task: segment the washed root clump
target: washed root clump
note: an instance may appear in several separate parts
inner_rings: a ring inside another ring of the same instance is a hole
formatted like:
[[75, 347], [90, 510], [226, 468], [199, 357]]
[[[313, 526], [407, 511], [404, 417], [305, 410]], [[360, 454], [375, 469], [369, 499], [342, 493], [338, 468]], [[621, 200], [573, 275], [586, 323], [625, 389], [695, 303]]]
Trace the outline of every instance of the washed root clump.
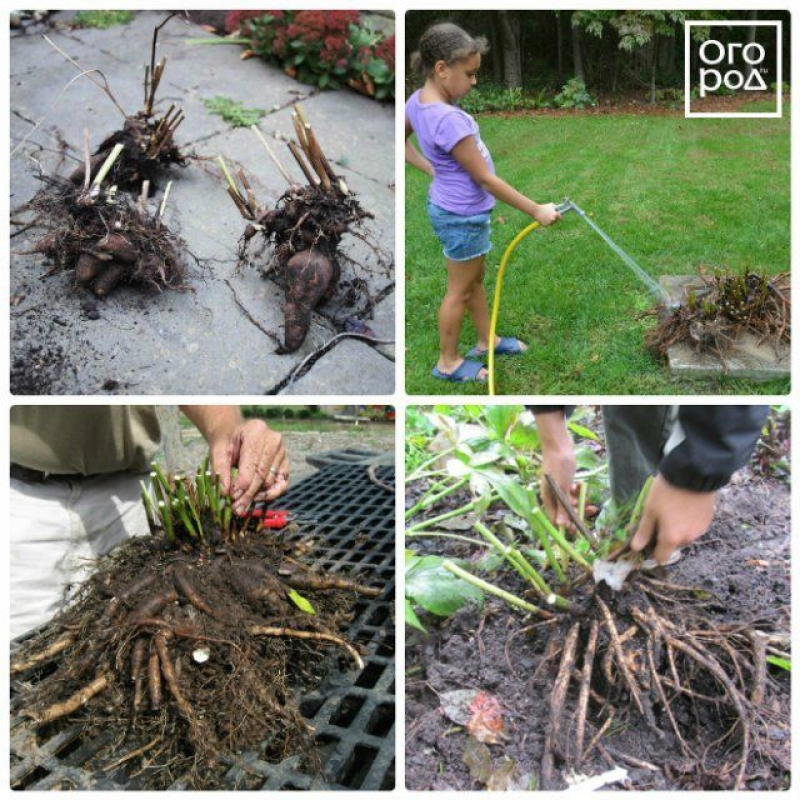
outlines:
[[103, 732], [110, 745], [93, 759], [99, 770], [143, 789], [166, 789], [179, 779], [194, 789], [216, 788], [233, 755], [257, 746], [261, 757], [274, 762], [299, 754], [314, 769], [313, 732], [301, 715], [294, 693], [319, 685], [335, 661], [363, 667], [360, 652], [338, 632], [350, 620], [356, 595], [377, 596], [380, 590], [306, 566], [278, 534], [258, 527], [257, 520], [233, 517], [228, 499], [221, 495], [219, 479], [202, 468], [194, 479], [167, 476], [154, 468], [153, 491], [144, 494], [153, 535], [131, 539], [99, 562], [97, 571], [62, 614], [12, 655], [11, 676], [22, 695], [22, 716], [29, 719], [34, 731], [47, 738], [77, 723], [86, 741]]
[[165, 226], [162, 219], [168, 193], [154, 213], [148, 209], [146, 182], [138, 201], [116, 191], [116, 187], [103, 188], [102, 181], [76, 187], [71, 181], [43, 176], [45, 185], [26, 207], [36, 214], [36, 225], [47, 231], [30, 250], [14, 251], [18, 254], [41, 254], [53, 262], [49, 275], [58, 270], [73, 270], [77, 285], [89, 287], [97, 297], [105, 297], [118, 285], [129, 284], [158, 289], [183, 289], [186, 270], [184, 258], [185, 246], [182, 240]]
[[756, 337], [759, 344], [768, 344], [778, 352], [781, 346], [789, 344], [791, 336], [791, 284], [789, 272], [770, 277], [747, 271], [741, 274], [733, 274], [718, 270], [712, 275], [701, 274], [701, 286], [689, 288], [681, 305], [671, 310], [660, 306], [647, 314], [659, 318], [659, 324], [647, 333], [646, 345], [653, 354], [663, 358], [671, 347], [678, 344], [688, 344], [694, 351], [714, 354], [724, 360], [725, 355], [743, 334], [748, 333]]
[[[257, 237], [272, 254], [262, 268], [265, 275], [276, 275], [285, 292], [285, 320], [284, 339], [278, 353], [292, 353], [303, 344], [309, 329], [313, 310], [335, 296], [341, 280], [341, 261], [346, 258], [340, 249], [341, 240], [347, 232], [365, 238], [360, 230], [363, 220], [373, 218], [361, 205], [342, 177], [334, 172], [301, 108], [295, 105], [293, 116], [297, 140], [288, 142], [288, 147], [304, 177], [306, 184], [296, 183], [280, 162], [267, 141], [254, 126], [256, 134], [290, 186], [272, 209], [259, 206], [244, 172], [240, 168], [235, 181], [221, 159], [219, 160], [227, 181], [229, 194], [247, 223], [240, 248], [240, 259], [245, 259], [250, 242]], [[358, 298], [348, 298], [351, 305], [357, 304]]]

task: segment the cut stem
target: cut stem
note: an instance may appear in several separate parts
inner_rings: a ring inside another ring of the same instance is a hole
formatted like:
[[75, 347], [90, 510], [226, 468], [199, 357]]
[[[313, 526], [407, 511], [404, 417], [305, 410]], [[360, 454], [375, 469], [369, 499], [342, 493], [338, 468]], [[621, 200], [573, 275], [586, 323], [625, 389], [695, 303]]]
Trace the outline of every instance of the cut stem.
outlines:
[[104, 162], [97, 174], [93, 182], [94, 191], [99, 192], [101, 186], [106, 177], [116, 161], [124, 149], [124, 145], [118, 143], [113, 149]]
[[405, 513], [405, 519], [409, 519], [422, 510], [433, 505], [446, 496], [464, 487], [468, 482], [469, 478], [462, 478], [452, 485], [443, 489], [437, 493], [435, 493], [431, 496], [427, 495]]
[[285, 180], [291, 185], [293, 182], [288, 172], [278, 159], [275, 153], [265, 137], [263, 135], [258, 126], [254, 124], [251, 128], [261, 142], [270, 158], [281, 173]]

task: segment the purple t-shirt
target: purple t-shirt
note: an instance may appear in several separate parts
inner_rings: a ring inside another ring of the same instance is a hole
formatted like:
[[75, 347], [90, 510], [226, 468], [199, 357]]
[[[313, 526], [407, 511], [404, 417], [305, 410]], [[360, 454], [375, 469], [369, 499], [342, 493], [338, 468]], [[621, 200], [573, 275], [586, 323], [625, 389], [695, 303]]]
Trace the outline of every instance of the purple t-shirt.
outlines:
[[405, 109], [406, 116], [417, 137], [422, 152], [433, 166], [434, 176], [429, 192], [429, 201], [448, 211], [463, 216], [469, 216], [487, 212], [495, 206], [495, 198], [480, 187], [450, 153], [456, 144], [468, 136], [473, 136], [479, 149], [493, 174], [494, 166], [488, 150], [480, 138], [478, 125], [471, 116], [456, 106], [440, 102], [424, 103], [420, 101], [420, 89], [408, 99]]

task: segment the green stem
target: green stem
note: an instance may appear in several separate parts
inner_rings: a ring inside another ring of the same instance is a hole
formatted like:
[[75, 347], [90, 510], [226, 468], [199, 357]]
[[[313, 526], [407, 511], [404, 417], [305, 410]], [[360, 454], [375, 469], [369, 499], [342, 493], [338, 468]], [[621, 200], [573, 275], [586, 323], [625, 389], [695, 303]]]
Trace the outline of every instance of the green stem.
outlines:
[[475, 500], [462, 507], [422, 521], [405, 529], [407, 535], [415, 530], [430, 527], [444, 521], [470, 512], [478, 505], [479, 501]]
[[173, 501], [173, 507], [175, 507], [185, 528], [192, 538], [196, 539], [198, 538], [198, 534], [193, 525], [186, 510], [185, 504], [181, 502], [177, 497]]
[[646, 480], [637, 498], [628, 526], [628, 530], [631, 534], [634, 532], [645, 503], [650, 491], [654, 478], [651, 474]]
[[545, 552], [548, 562], [553, 569], [561, 583], [566, 583], [566, 576], [554, 552], [548, 535], [538, 522], [535, 512], [540, 509], [535, 509], [528, 520], [530, 526]]
[[221, 168], [225, 178], [228, 184], [237, 196], [241, 198], [241, 195], [237, 186], [229, 172], [225, 163], [222, 157], [218, 155], [217, 160]]
[[469, 478], [462, 478], [453, 485], [446, 487], [437, 493], [429, 497], [427, 495], [405, 513], [405, 519], [409, 519], [425, 508], [430, 507], [446, 496], [460, 489], [469, 482]]
[[175, 544], [175, 539], [174, 528], [171, 516], [171, 509], [168, 503], [162, 500], [158, 504], [159, 509], [164, 531], [167, 538], [170, 544]]
[[580, 484], [578, 508], [578, 516], [581, 522], [585, 524], [585, 515], [588, 485], [586, 481], [582, 481]]
[[424, 462], [405, 479], [405, 483], [409, 483], [417, 479], [418, 477], [417, 473], [424, 471], [427, 467], [443, 457], [455, 451], [455, 447], [451, 447], [441, 452], [436, 454]]
[[149, 525], [151, 530], [155, 530], [157, 526], [156, 522], [157, 514], [153, 500], [149, 489], [142, 480], [140, 481], [143, 505], [144, 505]]
[[592, 571], [591, 564], [571, 545], [561, 531], [555, 528], [542, 510], [538, 508], [533, 511], [532, 516], [537, 519], [561, 550], [586, 570]]
[[548, 612], [496, 586], [481, 579], [462, 569], [455, 564], [449, 561], [443, 561], [443, 567], [453, 574], [488, 593], [498, 597], [504, 600], [511, 605], [515, 606], [531, 613], [543, 616], [549, 616]]
[[567, 609], [571, 607], [568, 601], [554, 592], [545, 580], [519, 550], [509, 545], [505, 544], [482, 523], [477, 522], [474, 527], [498, 552], [506, 558], [522, 577], [532, 584], [539, 594], [560, 608]]
[[97, 174], [93, 182], [93, 186], [98, 192], [107, 175], [124, 148], [123, 144], [117, 144], [104, 162]]

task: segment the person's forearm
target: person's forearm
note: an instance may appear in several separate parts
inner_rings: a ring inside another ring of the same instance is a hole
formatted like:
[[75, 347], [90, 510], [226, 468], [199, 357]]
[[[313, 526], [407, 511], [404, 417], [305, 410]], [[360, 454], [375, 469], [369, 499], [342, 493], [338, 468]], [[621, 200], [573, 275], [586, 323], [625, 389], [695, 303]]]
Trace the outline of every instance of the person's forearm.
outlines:
[[239, 425], [244, 421], [239, 406], [231, 405], [184, 405], [179, 408], [198, 429], [208, 443], [221, 435], [229, 435]]
[[410, 140], [406, 140], [405, 147], [405, 161], [422, 172], [433, 178], [433, 168], [431, 164], [417, 149]]
[[495, 175], [490, 174], [479, 182], [479, 186], [499, 200], [515, 208], [532, 217], [536, 217], [540, 207], [539, 205], [515, 189], [502, 179]]
[[565, 414], [563, 410], [547, 411], [538, 411], [534, 409], [534, 414], [543, 452], [548, 453], [554, 453], [572, 449], [572, 440], [567, 427]]

